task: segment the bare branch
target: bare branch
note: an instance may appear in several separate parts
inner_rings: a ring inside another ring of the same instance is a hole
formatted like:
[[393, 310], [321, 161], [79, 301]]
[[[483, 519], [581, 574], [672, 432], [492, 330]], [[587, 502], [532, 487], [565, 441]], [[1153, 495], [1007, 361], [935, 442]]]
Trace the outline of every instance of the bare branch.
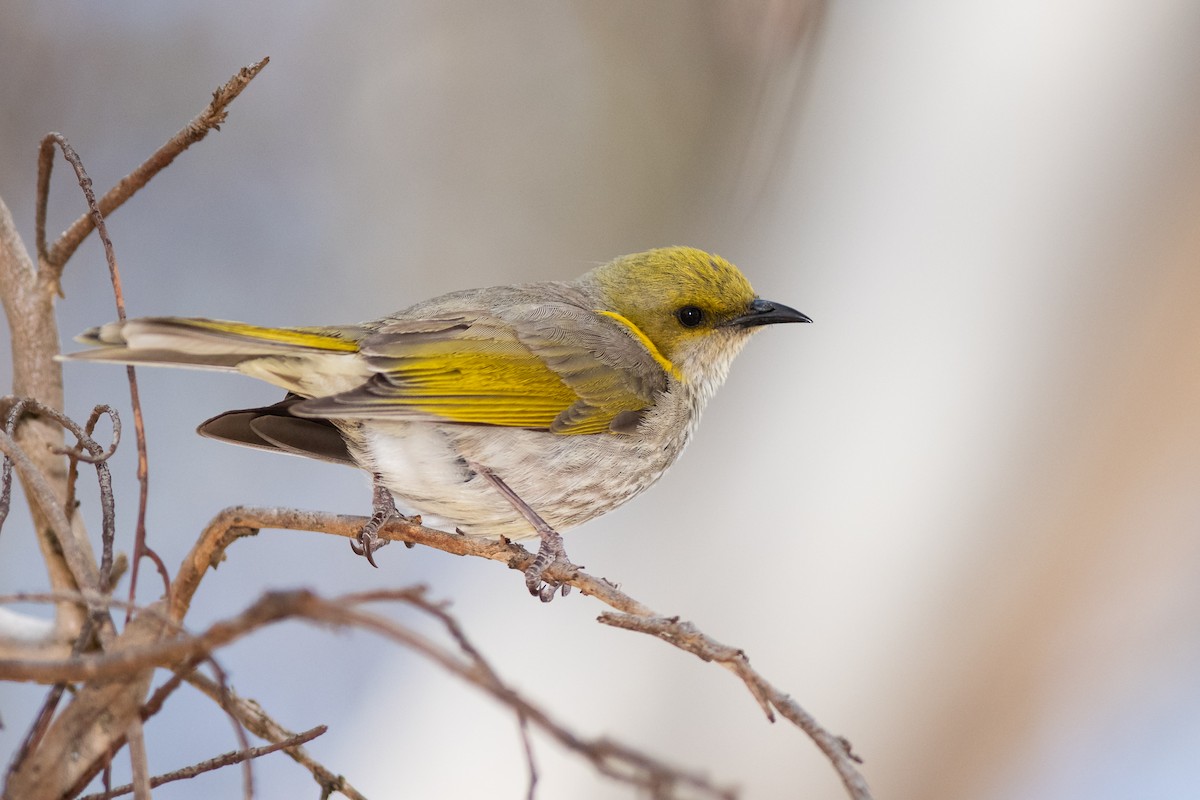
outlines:
[[[296, 736], [276, 722], [254, 701], [242, 698], [230, 689], [227, 694], [227, 707], [240, 723], [257, 736], [268, 741], [280, 743]], [[284, 747], [284, 751], [296, 762], [308, 770], [323, 790], [322, 797], [327, 797], [334, 792], [339, 792], [351, 800], [367, 800], [343, 776], [336, 774], [316, 761], [299, 745]], [[187, 682], [214, 700], [220, 703], [221, 687], [217, 683], [194, 671], [186, 677]]]
[[[22, 414], [36, 414], [40, 419], [50, 421], [69, 431], [76, 437], [77, 445], [73, 448], [55, 448], [53, 452], [69, 457], [66, 497], [63, 508], [69, 511], [74, 508], [77, 462], [83, 461], [96, 467], [99, 485], [102, 513], [102, 538], [105, 548], [99, 572], [106, 584], [112, 565], [112, 548], [115, 535], [115, 509], [110, 470], [105, 462], [115, 453], [120, 437], [120, 419], [115, 410], [106, 405], [97, 405], [83, 428], [63, 413], [30, 398], [5, 397], [7, 411], [2, 429], [12, 437]], [[2, 489], [0, 493], [0, 526], [2, 526], [8, 511], [9, 495], [11, 487], [11, 462], [7, 457], [3, 460]], [[110, 418], [113, 428], [113, 440], [107, 449], [102, 448], [92, 437], [95, 425], [103, 414]]]
[[[53, 147], [57, 145], [76, 173], [79, 186], [85, 197], [91, 221], [101, 239], [110, 275], [118, 318], [122, 320], [126, 319], [123, 290], [114, 250], [105, 222], [92, 190], [92, 182], [76, 152], [62, 134], [50, 133], [42, 140], [39, 166], [44, 168], [45, 179], [48, 183]], [[130, 394], [138, 454], [137, 473], [140, 487], [129, 599], [131, 604], [136, 594], [140, 562], [143, 556], [150, 556], [157, 564], [169, 592], [169, 578], [161, 561], [147, 546], [145, 524], [148, 496], [148, 464], [144, 422], [140, 401], [135, 369], [130, 364], [126, 370]], [[54, 280], [56, 285], [61, 272], [45, 262], [39, 274], [40, 281]], [[127, 614], [126, 623], [130, 620], [131, 609]], [[39, 241], [39, 256], [43, 255]], [[47, 188], [39, 182], [39, 189]]]
[[[144, 186], [159, 172], [171, 164], [176, 157], [193, 144], [203, 140], [211, 130], [218, 130], [228, 115], [227, 108], [269, 62], [269, 57], [240, 70], [213, 93], [211, 102], [203, 111], [170, 139], [142, 164], [112, 187], [99, 201], [98, 206], [101, 215], [108, 216]], [[39, 163], [39, 202], [37, 210], [37, 252], [43, 267], [50, 266], [46, 279], [58, 284], [63, 266], [95, 226], [90, 214], [84, 214], [74, 222], [49, 249], [45, 244], [45, 206], [52, 158], [46, 158], [44, 151]]]
[[[601, 615], [599, 621], [616, 627], [645, 632], [708, 661], [715, 661], [739, 676], [769, 720], [774, 721], [776, 710], [808, 735], [832, 762], [852, 798], [866, 800], [872, 796], [864, 779], [855, 766], [858, 761], [845, 739], [827, 731], [797, 703], [751, 668], [743, 651], [725, 645], [700, 632], [691, 624], [675, 618], [662, 617], [606, 580], [589, 575], [581, 570], [568, 571], [555, 564], [545, 573], [549, 578], [572, 586], [623, 613]], [[218, 562], [226, 546], [242, 536], [255, 534], [261, 527], [314, 531], [351, 538], [360, 530], [366, 518], [294, 510], [235, 507], [222, 511], [210, 524], [177, 573], [171, 618], [180, 619], [205, 568]], [[534, 556], [519, 545], [447, 533], [396, 520], [378, 531], [381, 539], [419, 543], [458, 555], [471, 555], [504, 562], [512, 569], [523, 572]]]
[[[603, 775], [655, 792], [655, 796], [671, 796], [670, 787], [683, 786], [712, 798], [732, 798], [732, 791], [718, 788], [702, 776], [676, 769], [636, 749], [607, 738], [590, 740], [580, 737], [502, 682], [445, 611], [426, 599], [422, 586], [404, 590], [358, 593], [327, 601], [306, 590], [267, 593], [239, 615], [217, 623], [195, 636], [141, 642], [138, 646], [100, 655], [89, 655], [56, 662], [0, 661], [0, 675], [16, 680], [70, 680], [86, 682], [85, 691], [98, 686], [109, 686], [159, 665], [170, 665], [203, 656], [270, 623], [294, 618], [372, 631], [421, 654], [449, 672], [487, 692], [572, 751], [588, 759]], [[381, 600], [406, 602], [443, 622], [465, 656], [465, 660], [419, 634], [382, 617], [359, 609], [360, 604]], [[139, 614], [133, 624], [143, 623], [155, 614]]]
[[529, 722], [527, 717], [519, 714], [519, 731], [526, 760], [529, 776], [527, 795], [527, 800], [535, 800], [536, 792], [539, 776], [529, 731]]
[[[327, 731], [327, 726], [320, 725], [273, 744], [236, 751], [232, 751], [185, 768], [149, 778], [149, 787], [154, 788], [170, 782], [193, 778], [201, 774], [235, 764], [250, 760], [291, 747], [296, 747], [322, 735]], [[134, 790], [131, 783], [107, 791], [83, 796], [78, 800], [107, 800], [129, 793]]]
[[[178, 569], [173, 586], [171, 615], [174, 620], [182, 619], [194, 593], [207, 569], [218, 564], [226, 547], [238, 538], [254, 535], [261, 529], [274, 529], [317, 532], [349, 538], [355, 537], [366, 521], [364, 517], [279, 508], [265, 508], [234, 506], [219, 512], [210, 523]], [[480, 557], [505, 563], [512, 569], [523, 573], [535, 556], [519, 545], [503, 540], [492, 540], [449, 533], [404, 521], [394, 520], [379, 530], [380, 539], [426, 545], [454, 555]], [[568, 570], [555, 563], [544, 574], [549, 579], [570, 585], [620, 611], [637, 616], [657, 617], [654, 611], [617, 588], [613, 583], [577, 570]]]
[[742, 650], [726, 646], [699, 631], [695, 626], [676, 617], [667, 618], [661, 617], [646, 618], [625, 614], [606, 613], [597, 618], [601, 623], [628, 630], [646, 633], [669, 643], [706, 661], [713, 661], [725, 667], [741, 678], [771, 721], [775, 720], [773, 708], [806, 733], [829, 759], [837, 770], [850, 796], [856, 800], [868, 800], [871, 796], [865, 780], [854, 765], [862, 761], [854, 754], [848, 741], [827, 731], [792, 698], [775, 687], [750, 666], [748, 658]]

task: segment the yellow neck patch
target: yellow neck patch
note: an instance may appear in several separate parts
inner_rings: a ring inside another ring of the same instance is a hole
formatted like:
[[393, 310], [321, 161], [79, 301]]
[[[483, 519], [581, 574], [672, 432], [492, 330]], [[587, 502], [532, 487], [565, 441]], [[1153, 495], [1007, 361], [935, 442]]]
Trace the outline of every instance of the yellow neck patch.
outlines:
[[596, 310], [596, 313], [606, 316], [625, 326], [648, 351], [654, 360], [667, 372], [680, 382], [684, 382], [684, 376], [678, 368], [662, 354], [650, 338], [629, 319], [618, 313], [605, 310]]

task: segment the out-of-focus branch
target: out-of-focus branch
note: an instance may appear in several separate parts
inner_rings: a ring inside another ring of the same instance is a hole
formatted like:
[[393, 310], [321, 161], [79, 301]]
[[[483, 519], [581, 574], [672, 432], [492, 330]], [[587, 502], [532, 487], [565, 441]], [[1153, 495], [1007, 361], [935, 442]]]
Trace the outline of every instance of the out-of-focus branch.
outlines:
[[[264, 740], [283, 745], [284, 752], [296, 762], [308, 770], [322, 788], [322, 797], [328, 797], [335, 791], [352, 800], [367, 800], [344, 776], [336, 774], [313, 759], [303, 747], [285, 743], [298, 736], [280, 725], [255, 702], [241, 697], [231, 690], [227, 690], [224, 695], [225, 701], [224, 706], [245, 728]], [[192, 672], [184, 679], [191, 685], [218, 703], [222, 703], [222, 688], [218, 683], [197, 672]]]
[[[484, 691], [573, 752], [589, 760], [600, 773], [663, 797], [678, 797], [675, 788], [686, 789], [689, 796], [732, 800], [733, 790], [719, 788], [700, 775], [672, 767], [639, 750], [609, 738], [588, 739], [577, 734], [503, 682], [444, 609], [426, 599], [423, 586], [401, 590], [366, 592], [326, 600], [306, 590], [269, 592], [237, 616], [216, 623], [197, 635], [143, 640], [137, 646], [99, 655], [86, 655], [54, 662], [0, 662], [0, 676], [15, 680], [74, 680], [86, 682], [84, 692], [100, 687], [120, 686], [131, 678], [139, 681], [153, 666], [172, 666], [212, 654], [215, 650], [272, 623], [290, 619], [302, 619], [321, 624], [371, 631], [426, 657], [441, 668]], [[362, 610], [359, 606], [371, 602], [403, 602], [439, 620], [460, 649], [457, 654], [427, 637], [379, 615]], [[132, 627], [151, 619], [167, 624], [154, 609], [135, 617]], [[35, 770], [25, 768], [11, 780], [8, 788], [33, 789], [16, 781], [16, 777], [26, 777]], [[55, 795], [47, 791], [36, 797], [59, 796], [74, 784], [54, 784]], [[62, 775], [50, 776], [39, 770], [41, 781], [62, 780]], [[69, 706], [64, 715], [77, 708], [78, 701]]]
[[[153, 668], [127, 670], [118, 681], [92, 681], [81, 686], [68, 704], [53, 721], [38, 746], [18, 768], [10, 774], [4, 788], [6, 796], [28, 800], [55, 800], [67, 796], [94, 763], [101, 762], [113, 751], [115, 743], [123, 740], [131, 720], [138, 714], [149, 687]], [[127, 653], [136, 653], [158, 641], [168, 629], [162, 610], [151, 607], [151, 613], [139, 613], [112, 642], [111, 649], [102, 658], [128, 658]], [[89, 657], [84, 656], [79, 659], [66, 659], [63, 663], [76, 663]]]
[[[36, 244], [40, 267], [36, 270], [15, 228], [8, 208], [0, 199], [0, 295], [11, 334], [14, 395], [33, 398], [53, 409], [63, 409], [62, 368], [52, 359], [61, 351], [53, 306], [59, 292], [63, 266], [96, 224], [92, 212], [83, 214], [50, 249], [45, 246], [46, 209], [54, 142], [44, 143], [39, 160]], [[115, 210], [179, 154], [225, 120], [227, 107], [268, 62], [267, 58], [239, 72], [215, 92], [208, 107], [145, 162], [102, 197], [96, 206], [102, 215]], [[23, 421], [14, 434], [16, 441], [48, 484], [60, 508], [66, 500], [67, 465], [60, 453], [65, 438], [60, 428], [36, 417]], [[90, 553], [91, 546], [78, 515], [70, 514], [70, 544], [59, 545], [52, 537], [48, 510], [40, 501], [31, 501], [31, 512], [52, 589], [63, 593], [90, 589], [75, 582], [61, 551], [66, 547]], [[80, 607], [66, 603], [57, 607], [55, 637], [61, 645], [70, 642], [84, 623]]]
[[790, 696], [778, 689], [752, 668], [744, 651], [724, 645], [699, 631], [694, 625], [677, 617], [641, 617], [623, 613], [615, 614], [605, 612], [597, 618], [601, 623], [628, 630], [646, 633], [669, 643], [706, 661], [715, 662], [728, 669], [740, 678], [757, 701], [769, 720], [775, 722], [775, 710], [809, 736], [833, 764], [851, 797], [857, 800], [866, 800], [871, 797], [869, 788], [855, 764], [862, 762], [853, 752], [849, 741], [826, 730]]
[[[565, 569], [556, 562], [546, 573], [547, 578], [576, 588], [622, 613], [600, 615], [601, 623], [651, 634], [704, 660], [721, 664], [741, 679], [771, 722], [775, 720], [775, 710], [807, 734], [831, 761], [853, 800], [870, 800], [870, 790], [856, 766], [859, 760], [846, 739], [829, 732], [795, 701], [751, 668], [744, 651], [724, 645], [678, 618], [663, 617], [605, 580], [578, 570]], [[314, 531], [351, 538], [357, 535], [366, 518], [287, 509], [234, 507], [222, 511], [211, 522], [178, 570], [172, 593], [171, 618], [181, 619], [207, 567], [217, 565], [229, 543], [267, 528]], [[469, 555], [505, 562], [509, 568], [523, 573], [535, 555], [513, 543], [451, 534], [403, 521], [393, 521], [377, 533], [382, 539], [423, 544], [456, 555]]]
[[[149, 787], [154, 788], [173, 781], [191, 779], [201, 774], [273, 753], [286, 748], [297, 747], [325, 733], [327, 729], [325, 725], [320, 725], [273, 744], [248, 749], [229, 752], [182, 769], [149, 778]], [[108, 800], [134, 791], [133, 784], [126, 784], [107, 791], [83, 796], [78, 800]]]

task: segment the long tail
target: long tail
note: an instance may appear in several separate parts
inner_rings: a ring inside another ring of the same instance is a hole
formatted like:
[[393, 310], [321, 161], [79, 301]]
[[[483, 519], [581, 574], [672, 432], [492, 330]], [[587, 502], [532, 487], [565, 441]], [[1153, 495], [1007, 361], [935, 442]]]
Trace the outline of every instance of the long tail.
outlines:
[[171, 366], [236, 371], [246, 362], [266, 357], [305, 357], [354, 354], [358, 351], [354, 327], [304, 328], [268, 328], [243, 323], [195, 318], [157, 317], [114, 322], [85, 331], [75, 340], [95, 348], [71, 354], [64, 354], [60, 359]]
[[370, 369], [357, 354], [364, 329], [356, 326], [317, 328], [268, 328], [241, 323], [194, 318], [160, 317], [110, 323], [84, 332], [76, 340], [94, 348], [58, 357], [63, 360], [169, 366], [241, 372], [288, 390], [287, 398], [272, 406], [226, 412], [203, 423], [198, 430], [202, 435], [247, 446], [302, 455], [354, 466], [355, 462], [339, 429], [329, 421], [294, 417], [289, 410], [303, 398], [344, 391], [366, 379]]

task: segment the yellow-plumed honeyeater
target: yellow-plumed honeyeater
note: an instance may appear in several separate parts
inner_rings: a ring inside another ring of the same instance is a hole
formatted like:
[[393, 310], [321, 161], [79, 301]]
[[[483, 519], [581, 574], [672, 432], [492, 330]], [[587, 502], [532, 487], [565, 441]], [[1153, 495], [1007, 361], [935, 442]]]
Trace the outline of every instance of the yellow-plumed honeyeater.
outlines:
[[397, 513], [392, 497], [429, 524], [480, 536], [541, 537], [541, 548], [525, 579], [531, 592], [549, 601], [558, 587], [543, 582], [545, 567], [565, 554], [558, 531], [576, 526], [621, 505], [653, 484], [683, 451], [708, 400], [725, 379], [732, 361], [753, 333], [768, 324], [811, 321], [793, 308], [759, 298], [743, 274], [725, 259], [688, 247], [669, 247], [621, 257], [570, 282], [543, 282], [454, 292], [422, 302], [380, 320], [346, 326], [278, 328], [196, 318], [157, 317], [111, 323], [85, 332], [77, 340], [95, 346], [68, 359], [228, 370], [264, 380], [287, 391], [286, 398], [274, 406], [225, 412], [200, 425], [200, 434], [238, 444], [356, 466], [375, 476], [375, 513], [353, 546], [373, 563], [378, 529]]

